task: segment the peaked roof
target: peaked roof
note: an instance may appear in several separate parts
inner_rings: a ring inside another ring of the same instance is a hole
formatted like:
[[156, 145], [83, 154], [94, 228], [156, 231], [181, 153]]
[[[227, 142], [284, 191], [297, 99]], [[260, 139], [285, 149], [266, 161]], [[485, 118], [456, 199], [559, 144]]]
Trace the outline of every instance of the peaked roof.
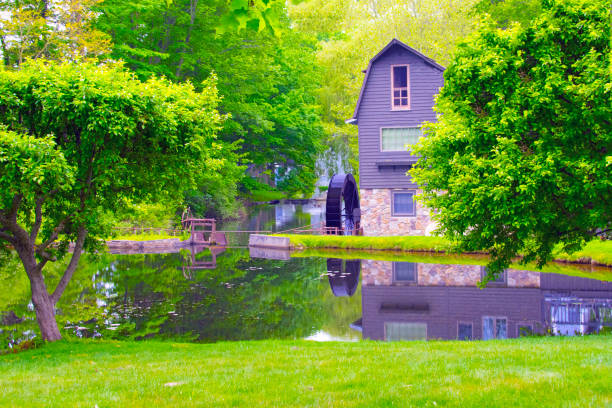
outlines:
[[430, 58], [395, 38], [394, 38], [377, 54], [369, 61], [367, 69], [363, 71], [366, 74], [361, 88], [359, 96], [353, 115], [353, 117], [345, 121], [348, 124], [355, 124], [357, 121], [357, 115], [362, 99], [367, 81], [374, 62], [382, 56], [395, 45], [399, 46], [420, 58], [427, 64], [441, 71], [445, 71], [445, 68]]

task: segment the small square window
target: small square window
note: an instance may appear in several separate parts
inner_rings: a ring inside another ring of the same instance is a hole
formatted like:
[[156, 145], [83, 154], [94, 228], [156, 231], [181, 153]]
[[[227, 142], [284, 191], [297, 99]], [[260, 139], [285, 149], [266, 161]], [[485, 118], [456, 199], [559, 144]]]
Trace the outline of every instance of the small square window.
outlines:
[[392, 216], [415, 216], [415, 209], [414, 192], [392, 192]]
[[518, 337], [524, 337], [533, 336], [534, 334], [533, 327], [532, 325], [522, 324], [524, 325], [519, 325], [517, 329], [518, 333]]
[[[507, 270], [504, 269], [503, 271], [495, 276], [494, 279], [488, 282], [488, 285], [493, 286], [502, 286], [506, 285], [507, 281]], [[488, 270], [485, 266], [481, 266], [481, 279], [484, 279], [488, 272]]]
[[400, 283], [417, 283], [417, 264], [409, 262], [393, 262], [393, 281]]
[[460, 323], [462, 322], [458, 323], [458, 332], [457, 339], [460, 340], [473, 340], [473, 324], [471, 323]]

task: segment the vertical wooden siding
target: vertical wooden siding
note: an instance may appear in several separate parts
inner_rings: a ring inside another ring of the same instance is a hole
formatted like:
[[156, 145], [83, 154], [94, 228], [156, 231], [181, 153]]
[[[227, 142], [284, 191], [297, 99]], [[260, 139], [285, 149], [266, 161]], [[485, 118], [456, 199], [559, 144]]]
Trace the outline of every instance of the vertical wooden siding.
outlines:
[[[404, 160], [416, 158], [407, 152], [381, 152], [380, 139], [380, 127], [410, 127], [419, 126], [424, 121], [435, 121], [435, 115], [433, 111], [434, 97], [439, 91], [443, 83], [443, 73], [439, 70], [426, 63], [419, 57], [399, 46], [395, 46], [373, 63], [357, 115], [358, 123], [360, 166], [360, 188], [417, 188], [404, 171], [379, 170], [375, 162], [387, 160]], [[391, 110], [391, 77], [390, 66], [397, 64], [410, 64], [410, 80], [411, 110], [397, 111]]]

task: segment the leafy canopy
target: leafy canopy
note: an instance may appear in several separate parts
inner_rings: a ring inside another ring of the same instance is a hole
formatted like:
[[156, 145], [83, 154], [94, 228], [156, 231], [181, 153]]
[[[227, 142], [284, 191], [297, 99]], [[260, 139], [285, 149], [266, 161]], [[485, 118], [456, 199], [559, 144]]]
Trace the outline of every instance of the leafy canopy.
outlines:
[[34, 224], [34, 202], [42, 199], [43, 233], [45, 240], [53, 236], [52, 232], [59, 228], [65, 240], [73, 239], [78, 227], [84, 227], [92, 237], [103, 236], [105, 231], [99, 220], [103, 212], [120, 210], [127, 201], [171, 199], [186, 189], [195, 187], [201, 174], [208, 171], [213, 172], [226, 165], [225, 158], [227, 148], [214, 140], [223, 118], [216, 109], [219, 100], [214, 77], [203, 83], [201, 92], [196, 92], [190, 83], [178, 85], [154, 77], [143, 83], [118, 65], [98, 66], [88, 63], [75, 64], [69, 63], [57, 64], [37, 61], [24, 64], [20, 71], [0, 71], [0, 120], [11, 132], [2, 132], [1, 154], [3, 170], [0, 182], [2, 209], [7, 215], [16, 196], [31, 197], [20, 202], [18, 220], [26, 230]]
[[612, 226], [612, 168], [607, 160], [612, 149], [610, 63], [610, 23], [607, 2], [600, 0], [558, 0], [543, 2], [543, 14], [525, 27], [514, 25], [508, 30], [497, 29], [491, 22], [483, 23], [477, 33], [460, 46], [456, 56], [445, 72], [445, 84], [437, 100], [438, 123], [430, 124], [417, 152], [422, 156], [412, 174], [424, 190], [423, 197], [427, 205], [436, 210], [441, 232], [456, 243], [462, 251], [488, 249], [492, 255], [491, 270], [498, 271], [519, 254], [525, 255], [525, 261], [536, 260], [541, 265], [548, 261], [556, 244], [562, 244], [566, 250], [574, 250]]
[[[163, 75], [176, 82], [190, 80], [197, 86], [214, 72], [218, 77], [217, 87], [222, 98], [218, 110], [230, 115], [219, 135], [221, 140], [239, 145], [243, 163], [270, 172], [276, 169], [283, 178], [282, 189], [291, 192], [308, 192], [314, 182], [317, 154], [321, 149], [322, 129], [315, 97], [320, 83], [319, 71], [314, 59], [316, 44], [309, 36], [298, 34], [291, 27], [285, 11], [278, 1], [258, 2], [215, 0], [194, 2], [186, 0], [175, 0], [170, 5], [156, 1], [137, 1], [107, 0], [99, 6], [102, 13], [97, 22], [97, 28], [111, 35], [114, 45], [111, 57], [120, 59], [142, 79], [155, 75]], [[249, 7], [249, 13], [255, 13], [260, 6], [278, 14], [273, 19], [264, 13], [264, 20], [280, 29], [275, 31], [254, 29], [251, 22], [246, 22], [246, 29], [220, 31], [218, 27], [227, 27], [227, 17], [242, 13], [240, 7]]]

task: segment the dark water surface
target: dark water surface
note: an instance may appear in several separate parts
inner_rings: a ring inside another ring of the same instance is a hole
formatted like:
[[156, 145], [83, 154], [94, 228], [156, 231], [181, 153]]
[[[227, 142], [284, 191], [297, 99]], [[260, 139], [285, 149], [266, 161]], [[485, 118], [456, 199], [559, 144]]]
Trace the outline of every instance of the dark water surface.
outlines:
[[[484, 289], [476, 287], [484, 272], [483, 266], [463, 264], [457, 258], [433, 257], [425, 262], [400, 262], [377, 260], [343, 260], [338, 258], [290, 256], [286, 253], [272, 254], [276, 259], [263, 259], [255, 256], [271, 256], [256, 251], [250, 254], [248, 248], [198, 248], [168, 254], [152, 254], [84, 256], [80, 266], [58, 305], [57, 317], [66, 332], [80, 336], [126, 339], [160, 338], [202, 342], [262, 339], [296, 339], [356, 341], [362, 339], [390, 340], [429, 339], [504, 339], [529, 334], [571, 335], [595, 333], [612, 327], [612, 282], [590, 278], [510, 269]], [[27, 280], [16, 257], [0, 260], [0, 348], [36, 335], [36, 325]], [[320, 206], [257, 207], [249, 220], [223, 227], [230, 229], [268, 229], [277, 231], [318, 222], [321, 218]], [[589, 272], [567, 267], [567, 272], [612, 280], [612, 270], [605, 269]], [[229, 236], [232, 245], [244, 245], [248, 239], [248, 234]], [[48, 281], [52, 287], [63, 265], [57, 265], [57, 272], [50, 268]]]
[[[228, 249], [213, 256], [208, 248], [192, 256], [189, 250], [173, 254], [130, 255], [105, 255], [95, 260], [88, 256], [59, 304], [58, 317], [68, 331], [79, 335], [112, 338], [166, 338], [205, 342], [232, 340], [299, 338], [322, 340], [481, 339], [512, 338], [531, 333], [566, 335], [595, 333], [612, 325], [612, 283], [588, 278], [510, 269], [483, 290], [476, 286], [484, 272], [482, 266], [435, 263], [419, 263], [310, 257], [281, 260], [249, 258], [248, 249]], [[3, 326], [5, 336], [11, 332], [16, 339], [26, 330], [35, 328], [27, 289], [8, 297], [9, 282], [3, 281], [5, 295], [1, 306], [6, 316], [25, 320], [21, 323]]]

